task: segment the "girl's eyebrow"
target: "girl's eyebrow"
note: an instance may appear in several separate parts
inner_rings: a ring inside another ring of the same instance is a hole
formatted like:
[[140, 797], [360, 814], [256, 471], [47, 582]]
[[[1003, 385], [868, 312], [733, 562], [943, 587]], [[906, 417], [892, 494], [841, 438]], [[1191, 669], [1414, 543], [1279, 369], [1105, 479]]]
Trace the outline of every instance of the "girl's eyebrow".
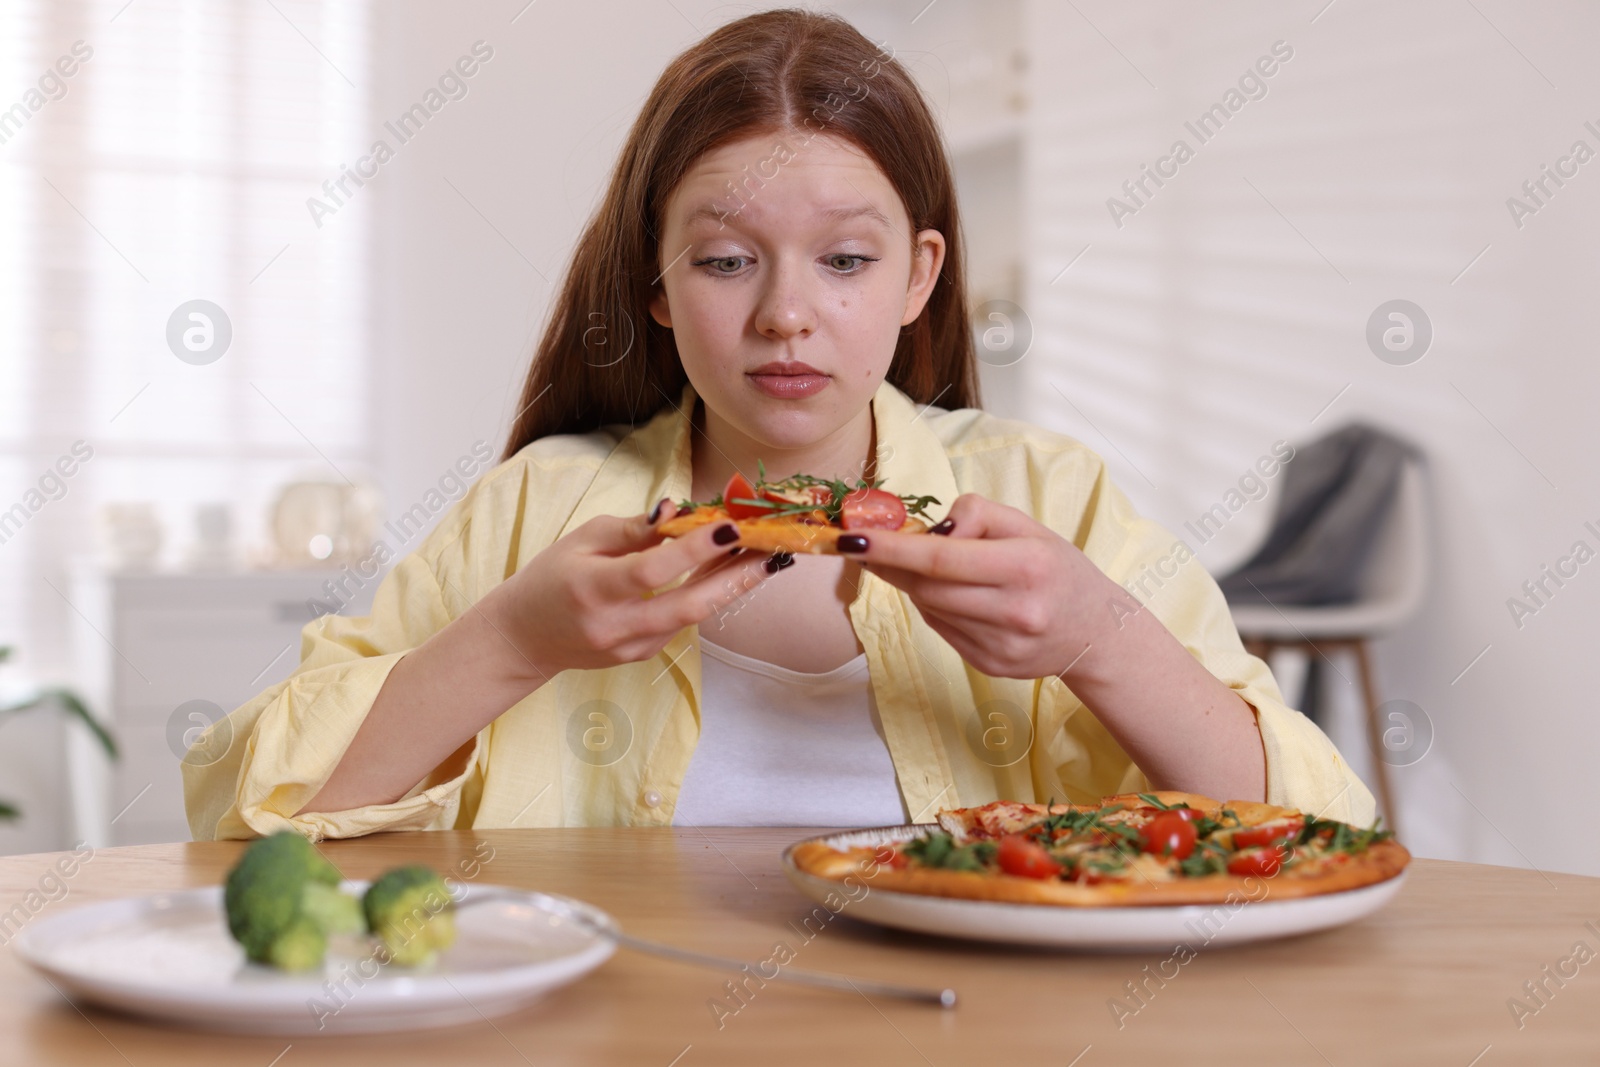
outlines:
[[[815, 217], [824, 222], [838, 222], [864, 218], [877, 223], [888, 230], [894, 228], [886, 216], [872, 205], [864, 204], [839, 206], [820, 210]], [[698, 207], [689, 214], [685, 221], [685, 228], [690, 228], [703, 221], [716, 221], [722, 223], [735, 219], [739, 213], [739, 208], [730, 209], [708, 202]]]

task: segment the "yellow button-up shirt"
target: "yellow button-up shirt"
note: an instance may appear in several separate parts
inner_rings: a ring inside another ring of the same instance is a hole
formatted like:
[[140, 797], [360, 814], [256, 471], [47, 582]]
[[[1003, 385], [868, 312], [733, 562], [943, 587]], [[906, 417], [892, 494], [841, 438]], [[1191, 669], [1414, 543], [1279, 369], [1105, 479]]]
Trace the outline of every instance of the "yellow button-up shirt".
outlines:
[[[209, 729], [183, 762], [186, 807], [195, 839], [240, 838], [292, 828], [316, 840], [388, 830], [528, 826], [669, 824], [700, 729], [701, 669], [697, 627], [686, 628], [649, 660], [597, 670], [566, 670], [507, 710], [399, 801], [338, 812], [295, 814], [328, 780], [394, 665], [558, 538], [595, 516], [640, 514], [660, 499], [690, 496], [692, 388], [645, 424], [539, 439], [482, 477], [418, 547], [381, 580], [370, 617], [322, 616], [304, 627], [299, 668]], [[1255, 710], [1264, 747], [1268, 801], [1364, 825], [1375, 817], [1374, 799], [1319, 728], [1286, 705], [1267, 665], [1245, 652], [1216, 582], [1175, 535], [1136, 512], [1094, 452], [1074, 439], [974, 410], [923, 409], [888, 383], [873, 398], [881, 481], [893, 490], [936, 496], [945, 507], [967, 491], [1019, 508], [1075, 544], [1107, 575], [1132, 590], [1190, 652]], [[1146, 777], [1086, 706], [1058, 679], [1017, 680], [989, 677], [971, 667], [928, 626], [903, 592], [865, 572], [848, 613], [865, 653], [885, 739], [907, 810], [923, 821], [939, 809], [1002, 799], [1090, 801], [1111, 793], [1149, 789]]]

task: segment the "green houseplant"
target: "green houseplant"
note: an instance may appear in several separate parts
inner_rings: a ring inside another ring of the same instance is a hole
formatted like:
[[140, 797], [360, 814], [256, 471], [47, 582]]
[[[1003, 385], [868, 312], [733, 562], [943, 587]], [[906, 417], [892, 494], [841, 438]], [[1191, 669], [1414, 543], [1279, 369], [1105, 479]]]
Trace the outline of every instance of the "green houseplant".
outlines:
[[[79, 720], [87, 727], [110, 758], [116, 759], [118, 754], [114, 739], [108, 731], [91, 713], [81, 698], [71, 690], [63, 687], [50, 687], [39, 689], [19, 699], [11, 700], [0, 699], [0, 720], [13, 714], [52, 704], [70, 717]], [[22, 812], [13, 803], [0, 799], [0, 819], [9, 820], [16, 819]], [[0, 645], [0, 664], [4, 664], [13, 651], [11, 647]]]

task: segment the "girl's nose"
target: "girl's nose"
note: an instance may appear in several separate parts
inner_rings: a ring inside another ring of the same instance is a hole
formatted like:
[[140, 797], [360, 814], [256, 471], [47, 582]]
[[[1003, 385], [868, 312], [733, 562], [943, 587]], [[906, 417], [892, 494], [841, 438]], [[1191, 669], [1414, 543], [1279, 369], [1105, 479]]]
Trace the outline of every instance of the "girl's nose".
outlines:
[[756, 310], [755, 327], [764, 335], [779, 338], [786, 338], [811, 332], [816, 326], [814, 302], [808, 288], [804, 267], [779, 263], [770, 273]]

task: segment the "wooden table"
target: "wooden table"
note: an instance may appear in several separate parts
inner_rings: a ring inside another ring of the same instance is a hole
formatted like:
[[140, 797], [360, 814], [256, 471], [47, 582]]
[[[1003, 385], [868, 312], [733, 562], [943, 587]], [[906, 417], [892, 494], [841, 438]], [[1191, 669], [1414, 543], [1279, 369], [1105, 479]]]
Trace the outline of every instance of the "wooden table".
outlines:
[[[1350, 927], [1274, 943], [1202, 950], [1133, 1011], [1126, 987], [1171, 954], [1087, 955], [948, 941], [875, 928], [840, 917], [806, 942], [796, 928], [812, 907], [787, 884], [777, 863], [781, 848], [809, 831], [786, 829], [573, 829], [389, 834], [322, 846], [349, 878], [365, 878], [403, 862], [424, 862], [446, 872], [493, 849], [477, 879], [581, 897], [611, 912], [631, 934], [754, 961], [767, 958], [781, 939], [796, 953], [792, 966], [959, 990], [962, 1003], [955, 1011], [771, 983], [719, 1023], [710, 1005], [724, 996], [725, 975], [622, 950], [589, 977], [495, 1023], [374, 1037], [260, 1038], [185, 1032], [72, 1005], [5, 948], [0, 950], [0, 1064], [309, 1066], [316, 1064], [639, 1064], [651, 1067], [798, 1063], [1079, 1065], [1197, 1063], [1474, 1065], [1600, 1063], [1600, 956], [1583, 966], [1571, 959], [1578, 941], [1600, 954], [1600, 879], [1441, 861], [1415, 860], [1409, 884], [1385, 911]], [[67, 896], [40, 906], [36, 917], [109, 897], [217, 884], [242, 847], [236, 843], [194, 843], [100, 849], [67, 882]], [[37, 890], [56, 855], [0, 858], [0, 912]], [[1519, 1027], [1507, 1002], [1513, 997], [1528, 1005]], [[1543, 982], [1542, 1007], [1523, 987]], [[1120, 1021], [1109, 1004], [1122, 998]]]

